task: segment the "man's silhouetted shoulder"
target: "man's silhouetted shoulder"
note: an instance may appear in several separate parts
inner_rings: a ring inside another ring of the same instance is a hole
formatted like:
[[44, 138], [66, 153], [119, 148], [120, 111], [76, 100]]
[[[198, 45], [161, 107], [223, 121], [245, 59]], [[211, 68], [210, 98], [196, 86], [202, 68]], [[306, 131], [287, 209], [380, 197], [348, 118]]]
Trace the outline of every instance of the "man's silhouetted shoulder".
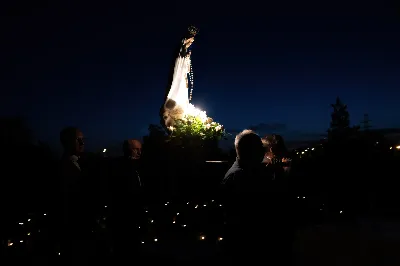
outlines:
[[242, 165], [236, 160], [231, 167], [227, 172], [224, 177], [221, 183], [224, 186], [230, 186], [234, 183], [241, 183], [247, 187], [248, 184], [251, 183], [255, 185], [263, 183], [270, 180], [271, 175], [267, 168], [262, 164], [258, 164], [251, 166]]
[[235, 183], [240, 182], [240, 177], [244, 175], [244, 170], [242, 169], [237, 161], [235, 161], [231, 167], [227, 172], [224, 177], [221, 183], [222, 184], [224, 188], [232, 187], [234, 184]]

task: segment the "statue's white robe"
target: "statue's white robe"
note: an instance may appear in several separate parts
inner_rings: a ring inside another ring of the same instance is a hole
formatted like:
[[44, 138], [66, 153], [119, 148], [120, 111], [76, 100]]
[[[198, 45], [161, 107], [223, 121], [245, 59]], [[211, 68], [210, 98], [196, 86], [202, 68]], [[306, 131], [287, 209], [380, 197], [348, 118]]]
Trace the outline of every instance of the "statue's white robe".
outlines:
[[172, 100], [176, 102], [177, 107], [181, 107], [183, 110], [187, 110], [189, 103], [187, 76], [189, 71], [190, 63], [190, 56], [183, 56], [179, 55], [175, 62], [175, 66], [173, 76], [173, 80], [167, 97], [167, 101]]

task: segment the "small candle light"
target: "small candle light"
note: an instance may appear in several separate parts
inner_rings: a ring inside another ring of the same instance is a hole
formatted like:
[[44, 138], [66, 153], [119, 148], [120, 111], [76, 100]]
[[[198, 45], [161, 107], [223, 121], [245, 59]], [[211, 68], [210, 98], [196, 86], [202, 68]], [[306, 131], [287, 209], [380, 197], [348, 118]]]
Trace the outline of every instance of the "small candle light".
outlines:
[[156, 238], [155, 237], [154, 242], [157, 242], [159, 240]]

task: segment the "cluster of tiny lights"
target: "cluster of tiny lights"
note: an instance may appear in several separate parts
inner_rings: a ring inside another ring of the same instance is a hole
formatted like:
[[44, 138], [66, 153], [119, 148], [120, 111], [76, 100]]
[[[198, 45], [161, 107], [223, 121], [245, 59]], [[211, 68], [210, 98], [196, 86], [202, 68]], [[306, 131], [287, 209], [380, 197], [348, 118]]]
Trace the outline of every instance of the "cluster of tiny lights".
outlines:
[[[307, 148], [303, 151], [297, 151], [296, 154], [300, 154], [304, 155], [306, 153], [304, 152], [313, 151], [316, 149], [314, 148]], [[393, 149], [400, 150], [400, 145], [396, 145], [398, 146], [390, 146], [389, 149], [391, 150]], [[376, 142], [376, 144], [379, 144], [379, 142]], [[322, 146], [322, 144], [319, 145]]]
[[[172, 220], [172, 224], [176, 224], [177, 223], [176, 218], [177, 218], [176, 216], [179, 216], [180, 214], [181, 213], [177, 212], [175, 217], [174, 216]], [[204, 240], [206, 239], [206, 235], [202, 233], [199, 237], [200, 240]], [[223, 239], [223, 237], [219, 237], [218, 236], [217, 241], [222, 241]], [[186, 224], [181, 224], [180, 226], [184, 228], [188, 227], [187, 226]], [[164, 206], [168, 206], [170, 203], [171, 202], [168, 202], [164, 203]], [[196, 204], [194, 208], [198, 208], [202, 205]], [[158, 238], [154, 238], [153, 241], [154, 242], [158, 242]], [[205, 204], [201, 204], [204, 206], [202, 207], [206, 207], [209, 205]], [[150, 220], [149, 219], [150, 223], [154, 223], [154, 220]], [[142, 244], [145, 244], [145, 241], [141, 241]], [[186, 202], [187, 205], [191, 204], [189, 203], [191, 202]], [[222, 207], [222, 204], [217, 205], [220, 207]], [[211, 200], [211, 202], [214, 202], [214, 200]], [[149, 211], [145, 210], [146, 213]], [[139, 225], [139, 229], [141, 228]]]
[[[7, 246], [10, 247], [14, 246], [14, 242], [12, 240], [8, 240], [7, 242]], [[18, 222], [18, 224], [22, 226], [22, 227], [24, 226], [24, 222]], [[26, 236], [30, 236], [31, 234], [31, 232], [26, 232], [26, 234], [25, 232]], [[32, 220], [33, 219], [29, 218], [28, 217], [27, 222], [31, 222]], [[19, 243], [24, 243], [25, 241], [21, 239], [20, 241], [19, 239]], [[45, 216], [46, 216], [46, 213], [42, 214]], [[40, 229], [38, 231], [40, 234]]]
[[[208, 208], [211, 206], [222, 207], [223, 205], [218, 203], [214, 200], [210, 200], [202, 203], [186, 202], [186, 205], [190, 205], [187, 207], [198, 209], [200, 212], [202, 208]], [[179, 222], [179, 216], [183, 214], [175, 211], [174, 215], [170, 221], [172, 220], [172, 224], [179, 227], [186, 228], [184, 230], [188, 230], [187, 228], [193, 228], [188, 224], [184, 224]], [[8, 247], [13, 248], [18, 247], [20, 242], [22, 246], [30, 242], [26, 239], [16, 239], [12, 240], [8, 240], [6, 243]], [[199, 232], [195, 238], [196, 239], [202, 241], [207, 241], [211, 238], [204, 232]], [[148, 240], [139, 240], [143, 244], [148, 243], [163, 242], [157, 236], [153, 236]], [[15, 222], [23, 228], [31, 223], [28, 223], [35, 219], [32, 219], [29, 218], [24, 221], [17, 221]], [[168, 209], [174, 204], [168, 201], [163, 203]], [[156, 225], [154, 218], [148, 218], [148, 223]], [[294, 196], [298, 199], [303, 199], [299, 201], [306, 200], [306, 196]], [[220, 236], [216, 237], [216, 242], [221, 242], [224, 238]], [[322, 211], [324, 210], [324, 204], [321, 204], [317, 210]], [[344, 212], [343, 209], [336, 211], [342, 216]], [[147, 213], [149, 212], [147, 206], [142, 209]], [[30, 236], [32, 232], [25, 232], [24, 235]], [[140, 230], [144, 226], [136, 225]], [[61, 255], [61, 253], [57, 251], [57, 255]], [[46, 213], [40, 215], [46, 216]], [[104, 220], [107, 218], [103, 217], [102, 219]], [[38, 229], [37, 232], [41, 232]], [[106, 209], [107, 205], [104, 206]]]

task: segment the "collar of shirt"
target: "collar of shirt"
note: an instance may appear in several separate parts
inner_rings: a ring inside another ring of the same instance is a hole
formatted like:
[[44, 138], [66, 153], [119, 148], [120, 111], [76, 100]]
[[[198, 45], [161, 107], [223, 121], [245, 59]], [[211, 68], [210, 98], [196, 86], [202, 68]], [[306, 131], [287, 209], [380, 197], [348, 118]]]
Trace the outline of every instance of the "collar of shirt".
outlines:
[[70, 156], [70, 159], [73, 164], [80, 170], [81, 170], [78, 162], [79, 158], [79, 157], [75, 155], [71, 155], [73, 156]]

